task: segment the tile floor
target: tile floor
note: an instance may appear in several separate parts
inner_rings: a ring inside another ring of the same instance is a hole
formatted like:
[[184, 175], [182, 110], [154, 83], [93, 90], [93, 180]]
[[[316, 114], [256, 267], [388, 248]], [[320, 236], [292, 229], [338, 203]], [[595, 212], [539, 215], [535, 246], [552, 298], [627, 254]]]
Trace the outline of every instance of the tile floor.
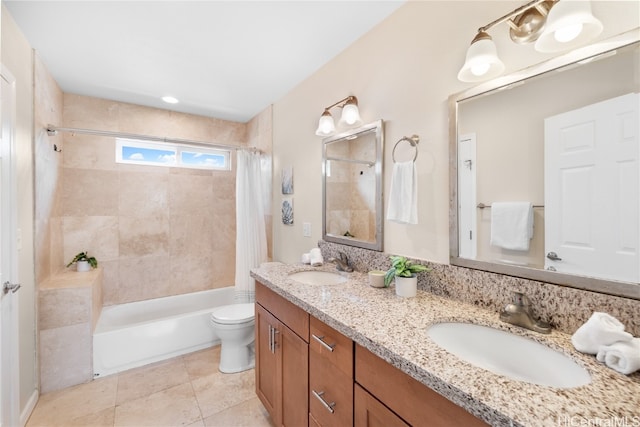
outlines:
[[177, 426], [272, 427], [270, 418], [255, 393], [254, 370], [233, 374], [221, 374], [218, 369], [220, 347], [218, 346], [154, 364], [98, 379], [92, 382], [41, 395], [26, 427], [55, 426], [148, 426], [152, 427]]

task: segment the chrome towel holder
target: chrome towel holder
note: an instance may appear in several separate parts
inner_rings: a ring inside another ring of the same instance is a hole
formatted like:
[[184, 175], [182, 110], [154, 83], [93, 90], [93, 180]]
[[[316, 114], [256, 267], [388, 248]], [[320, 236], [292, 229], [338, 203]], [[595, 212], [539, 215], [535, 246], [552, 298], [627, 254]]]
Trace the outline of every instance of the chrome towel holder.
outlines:
[[394, 163], [396, 163], [395, 154], [396, 149], [400, 143], [405, 141], [409, 143], [411, 146], [415, 148], [415, 153], [413, 159], [414, 163], [417, 158], [418, 152], [418, 144], [421, 138], [417, 135], [415, 134], [409, 137], [405, 136], [404, 136], [398, 140], [394, 146], [392, 153], [392, 158]]

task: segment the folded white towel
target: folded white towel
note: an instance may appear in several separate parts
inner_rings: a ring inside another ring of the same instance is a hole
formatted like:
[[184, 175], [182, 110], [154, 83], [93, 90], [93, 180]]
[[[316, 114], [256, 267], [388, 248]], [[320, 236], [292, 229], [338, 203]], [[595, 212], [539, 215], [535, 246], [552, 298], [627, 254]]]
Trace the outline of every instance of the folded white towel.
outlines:
[[414, 160], [405, 162], [398, 162], [394, 163], [391, 182], [391, 186], [388, 199], [387, 220], [405, 224], [418, 224], [417, 207], [417, 173]]
[[606, 313], [594, 312], [590, 318], [572, 335], [571, 340], [575, 348], [582, 353], [593, 354], [597, 354], [601, 346], [607, 346], [619, 341], [624, 342], [629, 341], [634, 337], [629, 333], [624, 331], [624, 325], [616, 318]]
[[640, 338], [634, 338], [628, 341], [622, 341], [616, 342], [610, 345], [601, 346], [596, 356], [598, 361], [603, 362], [609, 367], [623, 374], [628, 375], [640, 369]]
[[505, 249], [529, 251], [530, 240], [533, 236], [533, 207], [531, 202], [497, 202], [491, 204], [491, 245], [501, 247]]
[[314, 248], [309, 251], [310, 260], [310, 264], [315, 267], [322, 266], [324, 261], [321, 252], [319, 248]]

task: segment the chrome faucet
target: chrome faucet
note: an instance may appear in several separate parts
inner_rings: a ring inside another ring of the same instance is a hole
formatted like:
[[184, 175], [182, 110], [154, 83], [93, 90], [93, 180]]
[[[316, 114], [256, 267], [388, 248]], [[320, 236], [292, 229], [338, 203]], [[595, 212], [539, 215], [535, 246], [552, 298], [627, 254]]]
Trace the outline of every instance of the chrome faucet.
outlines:
[[349, 265], [347, 256], [343, 252], [339, 252], [339, 258], [332, 257], [328, 259], [328, 262], [331, 262], [336, 264], [336, 266], [337, 270], [345, 272], [352, 272], [355, 270]]
[[518, 292], [514, 292], [512, 302], [506, 305], [504, 309], [500, 313], [500, 319], [505, 322], [537, 332], [547, 334], [551, 332], [551, 326], [548, 324], [539, 320], [535, 320], [532, 312], [530, 308], [528, 298], [522, 293]]

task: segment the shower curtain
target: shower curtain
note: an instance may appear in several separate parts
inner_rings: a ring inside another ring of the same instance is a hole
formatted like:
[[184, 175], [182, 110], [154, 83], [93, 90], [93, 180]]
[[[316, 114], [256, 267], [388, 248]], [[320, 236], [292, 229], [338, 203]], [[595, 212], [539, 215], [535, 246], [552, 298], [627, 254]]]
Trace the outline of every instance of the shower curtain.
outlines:
[[255, 281], [250, 277], [250, 269], [258, 266], [263, 262], [267, 261], [267, 248], [265, 219], [264, 215], [266, 205], [269, 200], [270, 170], [264, 158], [261, 154], [238, 149], [237, 156], [236, 201], [236, 260], [235, 283], [235, 299], [236, 303], [255, 302]]

